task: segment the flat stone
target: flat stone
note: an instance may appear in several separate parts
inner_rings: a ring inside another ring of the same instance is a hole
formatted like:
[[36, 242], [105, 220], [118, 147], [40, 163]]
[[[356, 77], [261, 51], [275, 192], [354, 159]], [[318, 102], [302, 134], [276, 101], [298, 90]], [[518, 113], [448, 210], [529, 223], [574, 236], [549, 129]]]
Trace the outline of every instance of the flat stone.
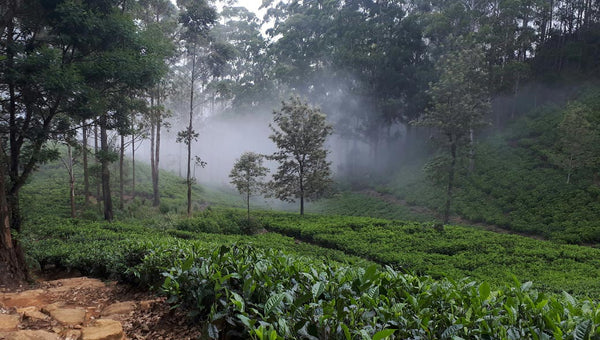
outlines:
[[67, 325], [73, 326], [75, 325], [82, 324], [85, 320], [86, 313], [85, 309], [81, 308], [61, 308], [50, 311], [50, 316], [62, 324]]
[[93, 326], [89, 327], [84, 327], [82, 330], [82, 336], [81, 340], [121, 340], [124, 338], [124, 334], [122, 326], [120, 322], [114, 320], [108, 319], [97, 319]]
[[0, 314], [0, 332], [5, 332], [14, 331], [18, 329], [18, 326], [20, 322], [20, 315], [19, 315]]
[[79, 330], [69, 330], [65, 333], [64, 338], [64, 340], [78, 340], [81, 338], [82, 334], [83, 333]]
[[60, 337], [56, 334], [52, 333], [42, 330], [21, 330], [23, 331], [11, 332], [6, 334], [4, 339], [9, 340], [60, 340]]
[[102, 281], [85, 277], [79, 277], [75, 278], [63, 279], [51, 281], [47, 282], [54, 287], [48, 289], [48, 291], [53, 292], [61, 292], [73, 289], [74, 288], [80, 289], [93, 288], [102, 288], [106, 286]]
[[121, 315], [128, 314], [133, 311], [135, 310], [136, 306], [135, 302], [129, 301], [125, 301], [127, 302], [121, 302], [115, 303], [104, 308], [101, 315], [103, 316], [116, 315]]
[[43, 306], [41, 310], [42, 312], [47, 314], [50, 315], [50, 313], [60, 308], [65, 304], [61, 302], [57, 302]]
[[38, 308], [34, 306], [29, 306], [31, 307], [18, 308], [16, 312], [20, 314], [24, 317], [35, 320], [45, 320], [49, 319], [49, 316], [41, 312]]
[[32, 290], [25, 291], [18, 293], [5, 293], [0, 296], [0, 303], [8, 308], [13, 307], [22, 307], [33, 306], [42, 304], [46, 303], [44, 294], [44, 290], [40, 289]]

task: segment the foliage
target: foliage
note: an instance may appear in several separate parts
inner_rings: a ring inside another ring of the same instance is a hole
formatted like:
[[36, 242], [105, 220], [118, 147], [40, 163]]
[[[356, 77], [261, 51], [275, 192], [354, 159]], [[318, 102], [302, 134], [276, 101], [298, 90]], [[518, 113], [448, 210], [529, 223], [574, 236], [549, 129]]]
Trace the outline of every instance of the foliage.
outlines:
[[240, 194], [244, 195], [247, 205], [247, 213], [248, 221], [250, 221], [250, 199], [252, 195], [264, 189], [264, 183], [260, 180], [268, 174], [269, 169], [261, 165], [264, 156], [251, 152], [244, 152], [235, 163], [229, 175], [231, 182], [236, 188]]
[[388, 267], [381, 271], [376, 267], [354, 268], [297, 257], [270, 250], [260, 250], [244, 246], [235, 245], [218, 247], [209, 252], [202, 252], [192, 247], [185, 248], [185, 257], [177, 260], [167, 273], [162, 289], [168, 294], [170, 303], [191, 309], [191, 316], [206, 322], [207, 338], [218, 338], [224, 334], [248, 334], [255, 339], [305, 338], [310, 339], [365, 339], [429, 337], [433, 338], [512, 339], [539, 337], [549, 337], [553, 334], [569, 337], [591, 338], [598, 332], [598, 306], [590, 301], [579, 302], [569, 294], [550, 296], [531, 289], [531, 281], [522, 284], [517, 281], [501, 290], [492, 290], [488, 284], [466, 280], [440, 280], [403, 274]]
[[[443, 215], [443, 223], [448, 224], [456, 172], [456, 160], [466, 148], [474, 149], [473, 137], [476, 130], [484, 124], [484, 117], [490, 109], [490, 99], [485, 84], [486, 74], [483, 67], [483, 58], [480, 47], [451, 51], [440, 60], [438, 67], [440, 73], [440, 79], [432, 85], [430, 90], [431, 100], [431, 106], [417, 122], [419, 125], [433, 127], [439, 135], [438, 139], [449, 159], [449, 163], [439, 167], [439, 160], [445, 160], [445, 158], [436, 158], [436, 165], [430, 167], [437, 176], [445, 176], [447, 185], [446, 200]], [[464, 43], [463, 39], [458, 39], [453, 43], [460, 45]]]
[[593, 248], [558, 244], [515, 235], [509, 235], [480, 230], [470, 227], [449, 226], [441, 233], [437, 231], [428, 223], [402, 222], [369, 218], [309, 215], [302, 218], [289, 214], [266, 214], [263, 218], [263, 224], [267, 230], [274, 231], [325, 247], [336, 249], [380, 263], [409, 271], [441, 278], [446, 277], [458, 279], [468, 276], [487, 281], [495, 285], [501, 285], [512, 281], [511, 274], [523, 281], [533, 281], [536, 286], [549, 290], [559, 292], [563, 290], [573, 293], [596, 297], [600, 295], [600, 286], [598, 286], [600, 250]]
[[596, 146], [598, 143], [598, 136], [589, 120], [591, 115], [587, 106], [580, 103], [574, 103], [567, 106], [565, 110], [564, 118], [558, 126], [558, 130], [560, 138], [557, 147], [558, 149], [553, 158], [559, 166], [567, 171], [567, 184], [570, 183], [571, 176], [574, 170], [595, 165], [598, 163], [599, 152]]
[[[207, 338], [217, 338], [226, 334], [238, 334], [256, 339], [273, 338], [326, 338], [335, 339], [394, 338], [403, 339], [418, 336], [437, 338], [457, 337], [479, 339], [530, 338], [560, 334], [565, 338], [594, 338], [600, 325], [598, 304], [563, 293], [554, 295], [533, 290], [531, 282], [519, 283], [515, 278], [512, 283], [494, 288], [487, 283], [470, 280], [436, 279], [405, 274], [390, 267], [381, 268], [361, 261], [351, 267], [332, 260], [319, 260], [318, 256], [339, 254], [316, 247], [309, 248], [290, 239], [272, 233], [250, 237], [195, 233], [193, 241], [167, 237], [159, 230], [138, 224], [91, 222], [55, 218], [40, 220], [29, 224], [22, 239], [32, 257], [43, 265], [56, 264], [79, 270], [84, 274], [115, 278], [144, 286], [152, 286], [167, 294], [169, 304], [187, 309], [192, 320], [203, 323]], [[353, 228], [369, 229], [368, 225], [391, 223], [383, 220], [345, 218], [346, 222], [354, 220]], [[273, 221], [299, 221], [296, 215], [275, 215], [268, 217]], [[509, 238], [504, 245], [514, 244], [515, 240]], [[413, 232], [421, 226], [409, 225]], [[281, 245], [292, 252], [278, 250]], [[238, 211], [238, 217], [243, 220], [243, 211]], [[307, 216], [302, 221], [318, 218]], [[312, 257], [300, 256], [312, 252]], [[327, 229], [338, 229], [328, 224]]]
[[279, 162], [278, 171], [274, 174], [270, 187], [275, 197], [284, 201], [294, 202], [296, 199], [300, 199], [300, 213], [304, 214], [304, 200], [313, 200], [321, 197], [326, 194], [332, 182], [331, 177], [330, 162], [327, 161], [327, 150], [324, 144], [327, 138], [332, 132], [331, 126], [327, 124], [325, 115], [321, 113], [318, 108], [314, 108], [303, 102], [297, 97], [291, 97], [289, 102], [283, 102], [280, 110], [274, 112], [274, 125], [270, 124], [273, 133], [270, 137], [279, 149], [269, 158]]
[[[600, 107], [597, 87], [589, 87], [574, 94], [569, 105], [540, 107], [515, 121], [503, 132], [483, 139], [477, 147], [475, 154], [477, 165], [472, 173], [458, 180], [455, 203], [451, 212], [471, 222], [482, 222], [517, 232], [531, 234], [558, 241], [579, 244], [596, 244], [600, 242], [600, 231], [596, 218], [599, 207], [597, 198], [599, 193], [595, 168], [582, 166], [571, 179], [570, 185], [565, 183], [566, 173], [555, 165], [557, 141], [561, 140], [560, 124], [571, 109], [585, 107], [590, 114], [587, 119], [595, 131], [599, 121], [597, 117]], [[428, 183], [419, 171], [423, 164], [414, 159], [397, 172], [387, 186], [388, 192], [412, 205], [423, 206], [435, 209], [443, 204], [444, 191]]]

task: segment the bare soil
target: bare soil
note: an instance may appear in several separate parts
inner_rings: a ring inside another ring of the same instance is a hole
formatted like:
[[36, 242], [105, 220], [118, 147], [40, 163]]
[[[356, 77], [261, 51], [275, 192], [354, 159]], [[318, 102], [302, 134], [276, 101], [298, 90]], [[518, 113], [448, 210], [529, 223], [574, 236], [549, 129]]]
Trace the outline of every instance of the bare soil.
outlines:
[[[20, 315], [18, 330], [43, 330], [58, 335], [60, 339], [82, 339], [81, 336], [73, 338], [71, 332], [81, 330], [90, 325], [97, 319], [107, 318], [121, 322], [124, 335], [123, 339], [141, 339], [174, 340], [197, 339], [201, 338], [201, 328], [196, 324], [190, 324], [184, 312], [172, 310], [163, 298], [127, 285], [119, 284], [115, 282], [105, 282], [95, 279], [84, 277], [77, 277], [57, 279], [55, 272], [45, 275], [32, 285], [18, 288], [0, 288], [0, 315]], [[48, 311], [53, 305], [58, 305], [62, 308], [79, 309], [85, 309], [85, 319], [82, 323], [74, 325], [66, 325], [54, 319]], [[131, 302], [133, 309], [123, 314], [106, 316], [102, 314], [110, 306], [119, 302]], [[27, 308], [40, 312], [41, 317], [30, 317], [22, 311]], [[4, 339], [9, 334], [0, 332], [0, 339]]]

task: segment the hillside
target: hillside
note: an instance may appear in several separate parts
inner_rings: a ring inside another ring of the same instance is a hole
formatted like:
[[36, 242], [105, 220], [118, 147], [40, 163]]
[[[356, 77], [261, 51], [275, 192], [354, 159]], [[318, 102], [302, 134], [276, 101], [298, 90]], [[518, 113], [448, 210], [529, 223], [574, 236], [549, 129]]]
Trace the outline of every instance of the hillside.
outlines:
[[[588, 118], [597, 130], [600, 108], [600, 88], [592, 87], [580, 92], [566, 104], [539, 108], [531, 111], [516, 120], [504, 129], [481, 138], [475, 153], [475, 169], [471, 174], [466, 171], [467, 163], [463, 163], [452, 212], [468, 221], [482, 223], [563, 242], [578, 244], [600, 244], [600, 225], [598, 221], [600, 188], [594, 164], [575, 170], [567, 184], [567, 173], [555, 159], [560, 138], [559, 125], [571, 106], [583, 105], [590, 114]], [[421, 206], [436, 210], [443, 204], [444, 192], [440, 186], [433, 185], [423, 170], [428, 160], [421, 157], [406, 163], [390, 180], [376, 187], [382, 193], [391, 194], [413, 206]]]

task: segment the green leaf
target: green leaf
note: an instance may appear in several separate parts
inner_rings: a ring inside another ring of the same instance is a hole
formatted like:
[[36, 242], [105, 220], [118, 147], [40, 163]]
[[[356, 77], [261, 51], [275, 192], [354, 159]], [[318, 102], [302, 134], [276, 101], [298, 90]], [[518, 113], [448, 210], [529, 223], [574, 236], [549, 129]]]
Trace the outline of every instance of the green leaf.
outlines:
[[212, 339], [218, 339], [219, 335], [219, 331], [215, 324], [210, 323], [207, 330], [209, 338]]
[[576, 301], [575, 298], [568, 293], [564, 291], [562, 293], [564, 299], [571, 307], [576, 305]]
[[192, 266], [194, 262], [194, 258], [193, 256], [189, 256], [182, 265], [181, 268], [182, 271], [188, 271]]
[[573, 335], [573, 340], [585, 340], [589, 338], [592, 327], [591, 320], [585, 320], [577, 325], [575, 328]]
[[341, 324], [341, 327], [344, 333], [345, 339], [347, 340], [351, 340], [351, 337], [349, 329], [345, 324]]
[[483, 282], [479, 287], [479, 295], [482, 301], [484, 301], [488, 299], [490, 295], [491, 290], [489, 285], [487, 282]]
[[313, 285], [311, 291], [312, 291], [313, 299], [317, 299], [323, 292], [325, 287], [325, 284], [322, 282], [317, 282], [317, 283]]
[[524, 283], [521, 286], [521, 291], [527, 291], [531, 288], [533, 283], [531, 282], [533, 281], [528, 281]]
[[363, 277], [363, 282], [371, 281], [376, 277], [377, 267], [376, 265], [373, 265], [367, 268]]
[[272, 296], [268, 299], [264, 306], [264, 315], [267, 316], [269, 315], [276, 309], [280, 306], [284, 298], [284, 294], [280, 293]]
[[463, 328], [463, 325], [461, 324], [455, 324], [457, 325], [452, 325], [445, 330], [444, 331], [441, 336], [441, 339], [447, 339], [451, 338], [459, 331]]
[[397, 329], [384, 329], [374, 334], [372, 339], [374, 340], [378, 340], [385, 339], [392, 335], [396, 330]]

